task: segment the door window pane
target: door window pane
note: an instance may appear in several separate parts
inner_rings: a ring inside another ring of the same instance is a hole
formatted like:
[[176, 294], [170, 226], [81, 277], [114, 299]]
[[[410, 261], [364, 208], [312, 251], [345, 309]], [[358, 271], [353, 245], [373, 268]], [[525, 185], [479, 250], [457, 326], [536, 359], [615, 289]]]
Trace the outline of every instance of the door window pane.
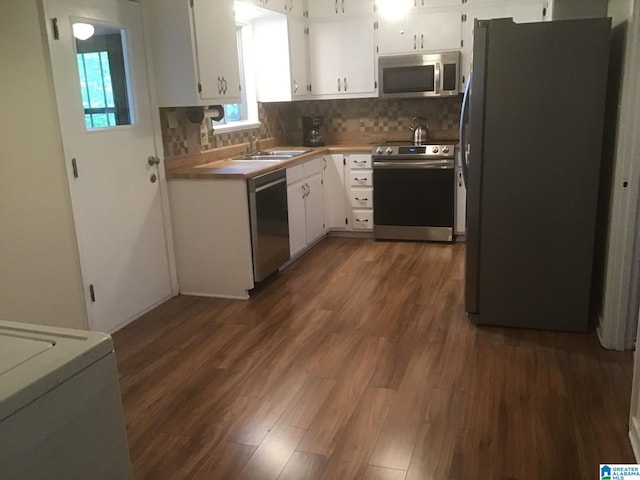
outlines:
[[133, 124], [132, 106], [124, 46], [124, 31], [116, 28], [99, 25], [94, 25], [94, 35], [84, 40], [76, 38], [77, 62], [85, 121], [85, 126], [87, 130]]

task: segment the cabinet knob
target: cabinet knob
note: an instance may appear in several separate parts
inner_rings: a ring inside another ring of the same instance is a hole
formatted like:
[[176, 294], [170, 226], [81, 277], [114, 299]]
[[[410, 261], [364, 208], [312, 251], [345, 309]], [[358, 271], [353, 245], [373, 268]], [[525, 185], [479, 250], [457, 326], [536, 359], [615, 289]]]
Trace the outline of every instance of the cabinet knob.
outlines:
[[147, 161], [150, 166], [154, 166], [159, 165], [160, 161], [160, 159], [156, 156], [149, 156], [147, 160]]

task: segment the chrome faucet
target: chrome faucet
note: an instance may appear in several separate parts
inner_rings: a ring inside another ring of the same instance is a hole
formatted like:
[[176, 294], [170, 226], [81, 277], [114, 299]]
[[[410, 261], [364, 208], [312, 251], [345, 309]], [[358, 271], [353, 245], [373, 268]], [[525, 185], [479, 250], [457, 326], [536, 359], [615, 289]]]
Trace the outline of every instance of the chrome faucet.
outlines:
[[252, 154], [258, 153], [260, 150], [259, 137], [255, 135], [252, 135], [250, 139], [249, 143], [247, 147], [247, 153]]

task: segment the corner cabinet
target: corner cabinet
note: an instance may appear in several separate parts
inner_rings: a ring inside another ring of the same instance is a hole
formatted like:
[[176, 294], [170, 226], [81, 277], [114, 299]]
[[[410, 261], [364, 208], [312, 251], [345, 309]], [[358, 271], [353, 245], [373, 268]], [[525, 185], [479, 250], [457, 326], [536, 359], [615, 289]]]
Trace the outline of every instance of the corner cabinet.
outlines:
[[289, 101], [308, 97], [308, 55], [306, 25], [304, 18], [288, 15], [272, 15], [257, 19], [253, 22], [253, 28], [256, 53], [255, 58], [258, 75], [256, 77], [258, 102], [272, 102]]
[[374, 24], [373, 15], [363, 18], [345, 18], [316, 21], [312, 21], [309, 25], [309, 51], [311, 82], [311, 93], [314, 98], [346, 98], [351, 97], [362, 98], [376, 96], [377, 88], [375, 76], [375, 57]]
[[156, 76], [156, 85], [160, 107], [240, 103], [241, 93], [237, 39], [233, 0], [153, 0], [143, 4], [147, 21]]
[[287, 178], [287, 197], [289, 228], [290, 254], [292, 258], [308, 246], [324, 235], [325, 229], [324, 191], [322, 174], [324, 161], [324, 157], [317, 157], [295, 166], [287, 168], [286, 174]]

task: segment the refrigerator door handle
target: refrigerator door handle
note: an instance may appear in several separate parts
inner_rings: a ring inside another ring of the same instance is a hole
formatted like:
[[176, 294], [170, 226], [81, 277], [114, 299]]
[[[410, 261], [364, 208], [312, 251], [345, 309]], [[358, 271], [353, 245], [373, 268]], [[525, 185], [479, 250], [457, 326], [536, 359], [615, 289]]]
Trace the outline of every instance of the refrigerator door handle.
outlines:
[[461, 111], [459, 130], [461, 164], [464, 182], [466, 187], [468, 188], [468, 155], [466, 133], [466, 129], [465, 127], [466, 121], [469, 117], [469, 109], [470, 103], [469, 99], [472, 80], [472, 75], [469, 75], [465, 89]]

